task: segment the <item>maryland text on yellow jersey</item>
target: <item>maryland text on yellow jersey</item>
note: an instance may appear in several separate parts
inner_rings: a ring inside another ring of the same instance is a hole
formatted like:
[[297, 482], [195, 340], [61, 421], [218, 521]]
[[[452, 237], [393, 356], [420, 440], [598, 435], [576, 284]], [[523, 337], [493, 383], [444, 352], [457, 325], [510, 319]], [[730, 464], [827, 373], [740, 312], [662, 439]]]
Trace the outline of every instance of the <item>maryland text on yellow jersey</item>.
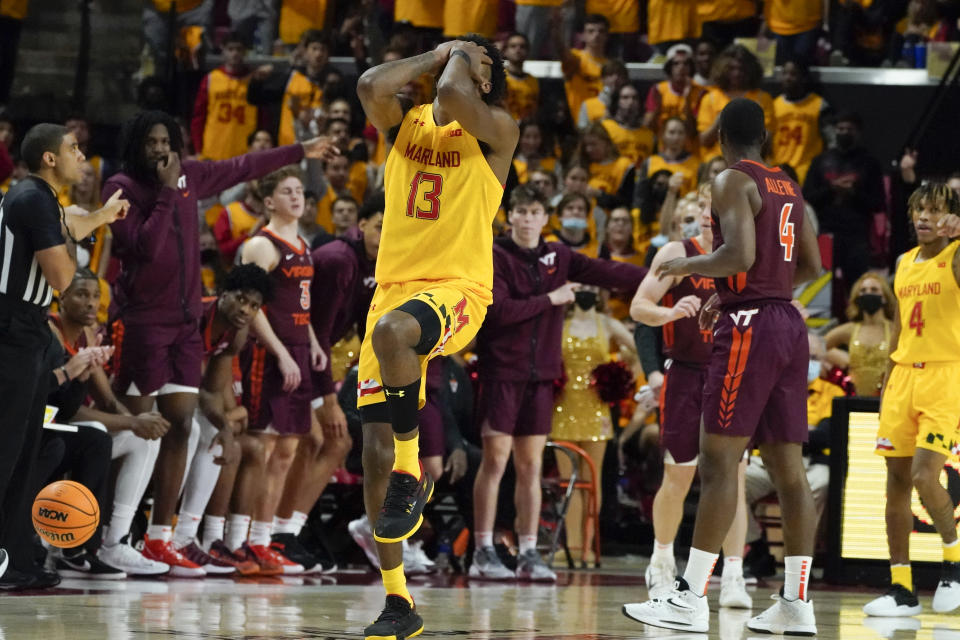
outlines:
[[375, 278], [379, 284], [429, 280], [464, 279], [492, 290], [492, 224], [503, 195], [503, 188], [484, 157], [477, 139], [455, 121], [443, 126], [435, 124], [432, 102], [411, 108], [404, 117], [395, 143], [387, 159], [384, 182], [386, 207]]
[[894, 284], [900, 315], [900, 332], [897, 348], [891, 357], [898, 364], [910, 365], [914, 363], [960, 361], [960, 289], [953, 272], [953, 260], [960, 244], [960, 240], [955, 240], [935, 257], [918, 262], [919, 246], [908, 252], [902, 257], [897, 268]]

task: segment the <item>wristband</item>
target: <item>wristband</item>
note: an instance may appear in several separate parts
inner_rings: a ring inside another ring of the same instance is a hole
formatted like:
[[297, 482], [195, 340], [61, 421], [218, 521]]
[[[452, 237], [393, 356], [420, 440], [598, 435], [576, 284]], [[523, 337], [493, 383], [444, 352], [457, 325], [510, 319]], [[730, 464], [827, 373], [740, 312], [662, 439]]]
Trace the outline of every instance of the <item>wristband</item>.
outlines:
[[470, 56], [464, 51], [459, 49], [452, 52], [451, 57], [457, 55], [461, 56], [466, 63], [470, 66], [471, 62]]
[[61, 366], [59, 369], [61, 370], [63, 374], [65, 379], [65, 383], [70, 381], [71, 383], [72, 379], [65, 367], [66, 366]]

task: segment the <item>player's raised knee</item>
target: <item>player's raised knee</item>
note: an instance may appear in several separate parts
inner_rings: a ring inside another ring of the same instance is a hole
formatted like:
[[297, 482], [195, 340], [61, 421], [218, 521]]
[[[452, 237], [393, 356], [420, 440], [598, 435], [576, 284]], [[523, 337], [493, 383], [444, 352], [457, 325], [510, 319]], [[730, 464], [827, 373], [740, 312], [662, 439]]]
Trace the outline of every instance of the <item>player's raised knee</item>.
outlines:
[[419, 342], [421, 329], [416, 319], [408, 313], [395, 310], [386, 314], [376, 322], [372, 336], [372, 344], [378, 357], [405, 349], [413, 348]]

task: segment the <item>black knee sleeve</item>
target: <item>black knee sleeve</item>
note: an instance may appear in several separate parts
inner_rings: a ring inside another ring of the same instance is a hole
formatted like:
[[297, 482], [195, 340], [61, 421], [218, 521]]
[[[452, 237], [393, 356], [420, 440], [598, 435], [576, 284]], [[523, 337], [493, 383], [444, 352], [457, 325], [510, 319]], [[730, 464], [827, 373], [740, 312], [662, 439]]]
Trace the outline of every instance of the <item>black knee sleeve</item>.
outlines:
[[420, 339], [414, 349], [418, 355], [428, 355], [440, 339], [441, 333], [441, 326], [440, 319], [435, 310], [426, 303], [420, 300], [413, 299], [406, 302], [396, 309], [412, 316], [419, 324], [421, 332]]

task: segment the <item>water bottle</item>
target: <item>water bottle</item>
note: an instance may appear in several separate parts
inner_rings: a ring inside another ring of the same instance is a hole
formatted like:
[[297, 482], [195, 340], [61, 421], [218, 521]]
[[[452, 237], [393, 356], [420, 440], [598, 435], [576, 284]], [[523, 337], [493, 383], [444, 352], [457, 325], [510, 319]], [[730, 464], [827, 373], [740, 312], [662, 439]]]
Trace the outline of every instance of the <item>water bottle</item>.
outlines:
[[914, 64], [915, 68], [920, 69], [926, 68], [927, 50], [927, 44], [924, 42], [917, 42], [914, 47]]
[[901, 60], [905, 61], [909, 63], [915, 63], [915, 47], [913, 42], [908, 40], [904, 42], [902, 49], [901, 56]]

